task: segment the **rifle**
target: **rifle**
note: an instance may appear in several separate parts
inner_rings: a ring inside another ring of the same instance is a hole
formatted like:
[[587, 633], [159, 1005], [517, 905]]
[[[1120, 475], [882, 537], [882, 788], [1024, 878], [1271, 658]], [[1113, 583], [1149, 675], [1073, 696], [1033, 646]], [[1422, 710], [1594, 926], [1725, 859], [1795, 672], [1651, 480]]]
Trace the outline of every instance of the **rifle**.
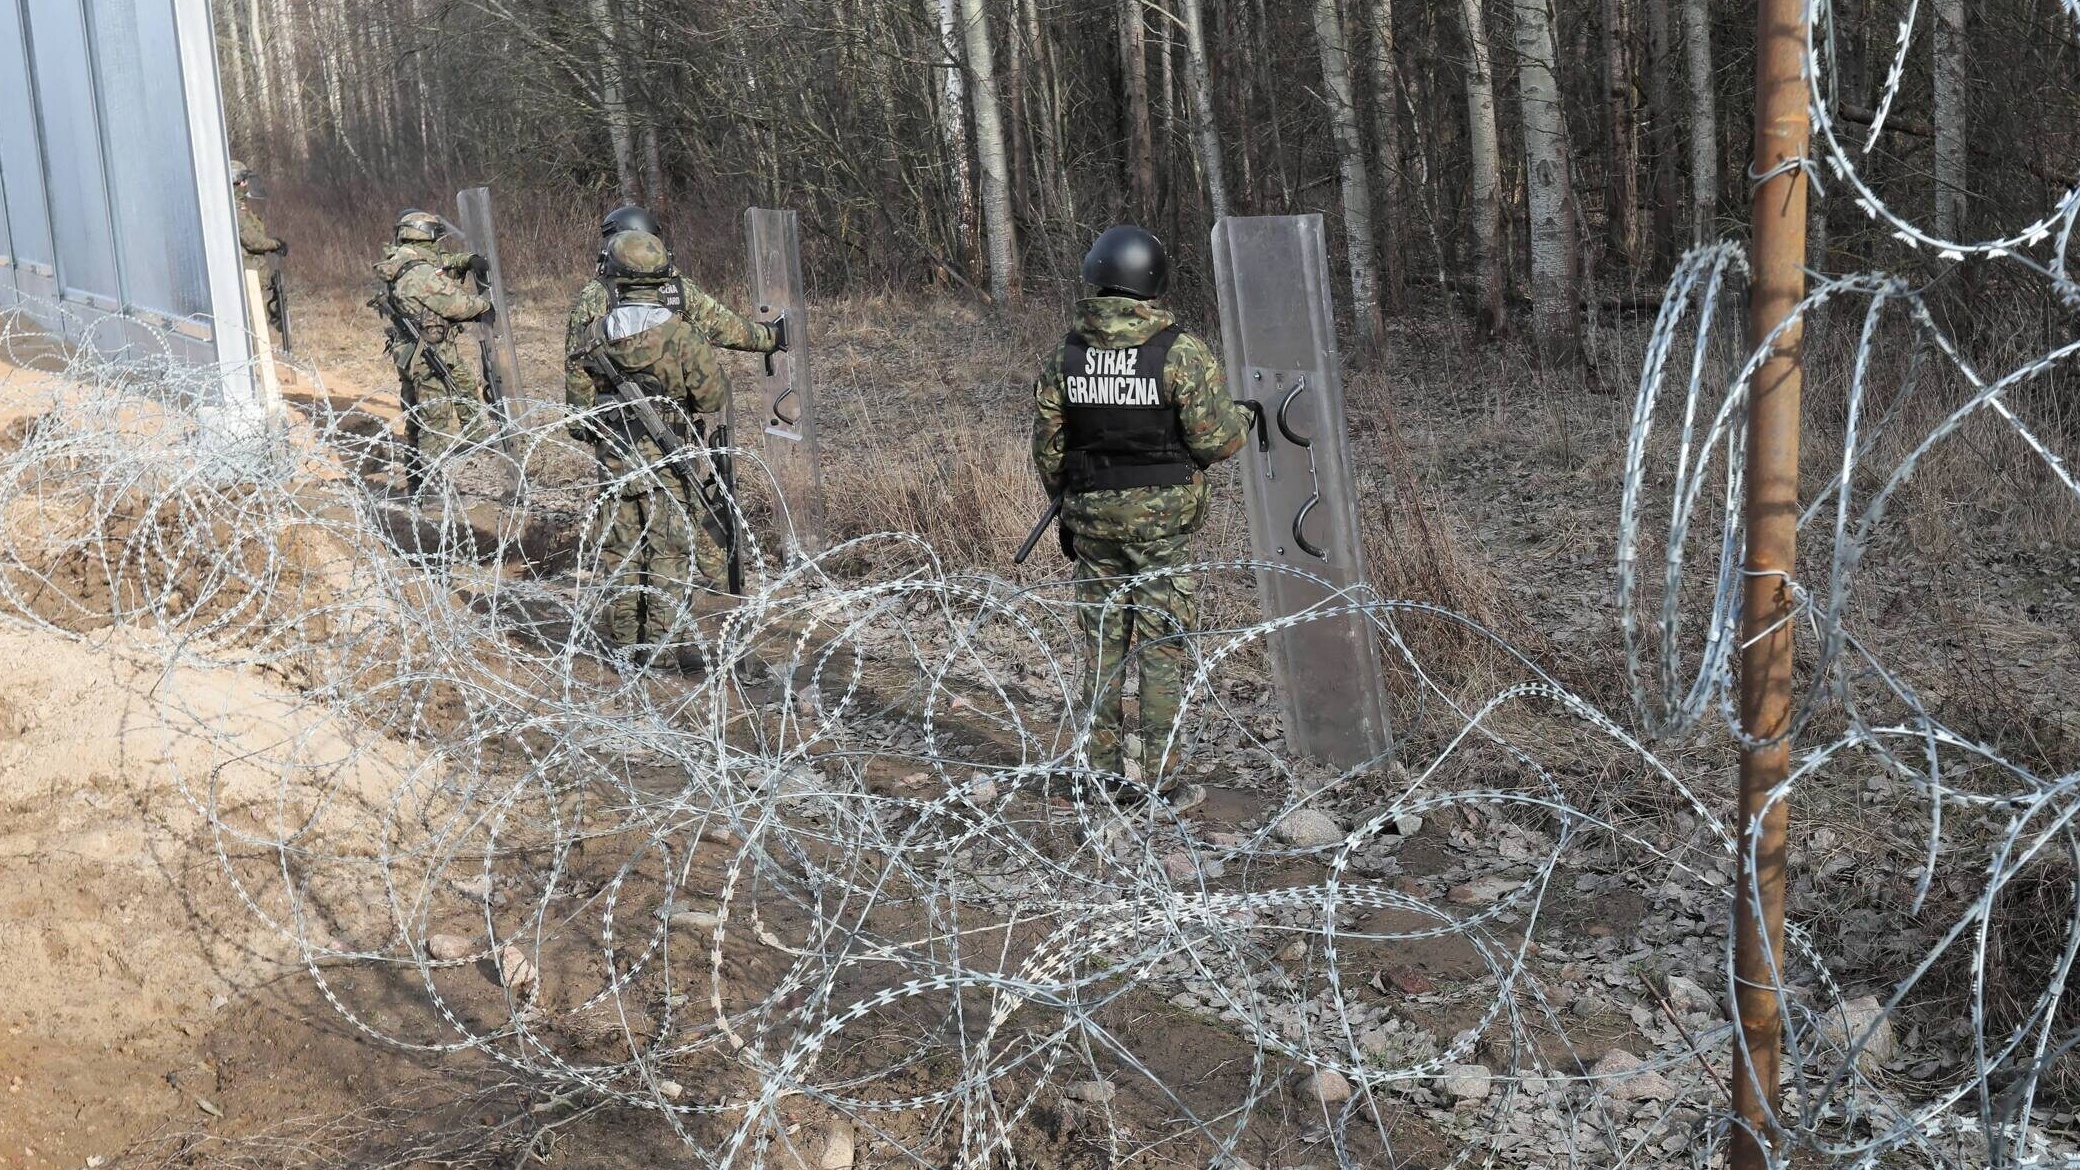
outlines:
[[421, 327], [392, 290], [385, 288], [368, 303], [386, 314], [400, 338], [413, 343], [415, 355], [424, 357], [427, 364], [450, 394], [459, 398], [463, 396], [454, 380], [452, 370], [434, 347], [426, 341]]
[[266, 313], [281, 336], [281, 349], [285, 352], [293, 352], [290, 316], [281, 257], [279, 253], [270, 258], [266, 297]]
[[[499, 343], [498, 318], [495, 307], [473, 321], [481, 326], [476, 334], [482, 371], [485, 403], [499, 423], [503, 437], [502, 448], [510, 457], [512, 440], [510, 433], [511, 415], [503, 368], [496, 353]], [[472, 264], [462, 270], [470, 275], [470, 290], [489, 300], [493, 292], [489, 276], [488, 266], [481, 254], [472, 253]]]
[[[462, 395], [453, 377], [453, 372], [434, 346], [427, 341], [418, 322], [391, 288], [385, 286], [367, 304], [384, 313], [397, 337], [412, 344], [414, 358], [423, 356], [428, 366], [451, 395], [459, 399]], [[400, 393], [405, 415], [409, 455], [407, 459], [407, 487], [415, 493], [424, 482], [418, 447], [419, 413], [415, 385], [409, 375], [411, 360], [400, 370]]]
[[[686, 445], [658, 412], [649, 394], [622, 374], [597, 346], [579, 352], [580, 365], [606, 386], [602, 392], [616, 401], [660, 450], [668, 467], [690, 497], [700, 503], [711, 531], [726, 554], [726, 589], [732, 596], [742, 594], [742, 569], [734, 519], [729, 503], [733, 495], [733, 459], [725, 453], [715, 453], [714, 448], [727, 446], [728, 428], [717, 427], [708, 448], [716, 482], [712, 495], [694, 476], [685, 459], [677, 457]], [[633, 466], [643, 463], [632, 441], [620, 443]]]

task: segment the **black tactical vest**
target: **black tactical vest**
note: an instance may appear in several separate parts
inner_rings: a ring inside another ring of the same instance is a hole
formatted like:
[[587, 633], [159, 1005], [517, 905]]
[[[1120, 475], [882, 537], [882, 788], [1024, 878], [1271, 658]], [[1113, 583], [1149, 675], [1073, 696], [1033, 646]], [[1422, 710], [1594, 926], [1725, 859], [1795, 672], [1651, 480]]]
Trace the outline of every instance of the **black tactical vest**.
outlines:
[[1065, 340], [1062, 357], [1066, 440], [1065, 489], [1073, 493], [1139, 487], [1174, 486], [1189, 483], [1197, 466], [1185, 444], [1174, 402], [1163, 379], [1169, 351], [1182, 331], [1173, 324], [1139, 346], [1115, 350], [1094, 349], [1074, 331]]
[[[659, 304], [676, 315], [683, 317], [686, 303], [682, 279], [675, 274], [656, 285], [660, 295], [656, 302], [640, 302]], [[608, 295], [608, 306], [610, 310], [626, 302], [624, 298], [625, 284], [623, 280], [602, 276], [600, 280]]]

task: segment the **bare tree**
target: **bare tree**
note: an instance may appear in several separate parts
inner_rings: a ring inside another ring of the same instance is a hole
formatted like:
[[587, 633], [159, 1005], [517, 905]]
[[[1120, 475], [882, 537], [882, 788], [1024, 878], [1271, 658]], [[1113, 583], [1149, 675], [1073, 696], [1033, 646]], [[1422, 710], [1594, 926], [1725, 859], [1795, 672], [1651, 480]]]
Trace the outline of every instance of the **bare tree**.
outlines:
[[1636, 267], [1639, 257], [1638, 204], [1638, 179], [1630, 37], [1627, 0], [1601, 0], [1602, 76], [1605, 141], [1605, 219], [1606, 253], [1611, 260], [1627, 267]]
[[1507, 334], [1501, 242], [1500, 162], [1492, 67], [1481, 0], [1460, 0], [1459, 11], [1469, 52], [1465, 80], [1468, 115], [1468, 145], [1471, 158], [1471, 208], [1478, 324], [1482, 335], [1491, 340]]
[[1213, 99], [1213, 89], [1208, 65], [1201, 0], [1181, 0], [1186, 33], [1189, 81], [1192, 92], [1195, 138], [1198, 149], [1198, 158], [1213, 215], [1216, 219], [1228, 216], [1231, 212]]
[[1033, 120], [1039, 131], [1037, 158], [1041, 169], [1039, 187], [1053, 206], [1054, 214], [1074, 220], [1074, 201], [1067, 170], [1062, 161], [1063, 121], [1062, 78], [1052, 43], [1046, 35], [1039, 14], [1038, 0], [1023, 0], [1022, 11], [1027, 40], [1031, 43], [1035, 56], [1041, 111]]
[[615, 163], [618, 194], [624, 203], [637, 203], [641, 198], [624, 85], [619, 26], [612, 0], [591, 0], [590, 12], [597, 38], [599, 95], [605, 116]]
[[1672, 44], [1668, 0], [1643, 0], [1646, 20], [1648, 60], [1647, 83], [1649, 177], [1647, 197], [1652, 227], [1653, 251], [1657, 268], [1669, 267], [1681, 247], [1676, 225], [1676, 165], [1675, 62]]
[[1405, 212], [1403, 204], [1400, 121], [1401, 83], [1393, 25], [1392, 0], [1367, 0], [1366, 21], [1371, 60], [1372, 102], [1375, 128], [1375, 151], [1380, 184], [1379, 203], [1383, 210], [1380, 245], [1381, 262], [1380, 275], [1382, 308], [1389, 313], [1400, 313], [1405, 285], [1403, 262]]
[[1123, 85], [1126, 98], [1124, 112], [1131, 202], [1134, 215], [1145, 222], [1154, 215], [1156, 204], [1156, 168], [1146, 62], [1145, 16], [1141, 0], [1119, 0], [1118, 12]]
[[976, 140], [983, 181], [983, 209], [986, 222], [991, 295], [1000, 303], [1007, 303], [1015, 296], [1019, 282], [1004, 133], [1000, 117], [991, 45], [983, 0], [960, 0], [969, 72], [972, 79]]
[[1713, 76], [1708, 0], [1681, 0], [1680, 12], [1686, 49], [1690, 105], [1691, 243], [1701, 244], [1716, 238], [1716, 219], [1719, 188], [1718, 163], [1719, 137]]
[[1934, 159], [1934, 212], [1931, 222], [1935, 236], [1955, 241], [1961, 232], [1967, 180], [1965, 11], [1963, 0], [1936, 0], [1934, 11], [1933, 155]]
[[1335, 0], [1314, 0], [1315, 28], [1342, 183], [1344, 221], [1352, 289], [1352, 309], [1360, 337], [1369, 343], [1376, 340], [1379, 331], [1377, 285], [1371, 217], [1371, 200], [1365, 153], [1354, 100], [1347, 42]]
[[972, 277], [978, 218], [975, 186], [972, 168], [965, 95], [962, 45], [957, 31], [956, 0], [937, 0], [940, 46], [945, 62], [939, 114], [941, 139], [955, 179], [957, 251], [960, 263], [969, 269]]
[[1554, 72], [1555, 49], [1547, 0], [1514, 0], [1519, 94], [1525, 147], [1529, 248], [1534, 328], [1540, 358], [1552, 365], [1572, 364], [1578, 352], [1579, 291], [1574, 221], [1569, 200], [1571, 181], [1559, 87]]

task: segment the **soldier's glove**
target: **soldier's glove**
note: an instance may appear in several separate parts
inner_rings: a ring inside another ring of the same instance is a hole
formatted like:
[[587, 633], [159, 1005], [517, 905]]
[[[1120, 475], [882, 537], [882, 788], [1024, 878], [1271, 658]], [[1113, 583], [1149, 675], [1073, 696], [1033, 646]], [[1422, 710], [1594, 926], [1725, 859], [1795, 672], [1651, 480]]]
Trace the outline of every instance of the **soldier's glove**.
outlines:
[[467, 268], [480, 282], [488, 281], [489, 275], [489, 263], [487, 258], [481, 254], [472, 253], [468, 259]]
[[277, 251], [279, 255], [285, 258], [289, 253], [289, 245], [287, 240], [278, 241]]
[[775, 352], [788, 352], [789, 348], [787, 324], [787, 317], [783, 314], [768, 323], [775, 342], [774, 348]]
[[1259, 452], [1268, 452], [1269, 444], [1269, 432], [1264, 408], [1261, 402], [1253, 400], [1243, 400], [1238, 404], [1252, 415], [1252, 429], [1255, 435]]

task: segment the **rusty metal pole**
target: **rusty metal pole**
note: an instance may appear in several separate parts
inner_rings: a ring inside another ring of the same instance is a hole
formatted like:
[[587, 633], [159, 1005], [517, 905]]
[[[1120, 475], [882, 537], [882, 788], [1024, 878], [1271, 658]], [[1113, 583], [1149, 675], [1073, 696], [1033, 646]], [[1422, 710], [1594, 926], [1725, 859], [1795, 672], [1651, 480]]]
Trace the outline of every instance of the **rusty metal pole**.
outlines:
[[[1785, 859], [1788, 813], [1785, 803], [1768, 804], [1769, 794], [1788, 775], [1792, 677], [1791, 576], [1795, 567], [1803, 324], [1795, 323], [1776, 340], [1750, 391], [1747, 444], [1740, 712], [1745, 734], [1774, 742], [1743, 751], [1740, 762], [1741, 875], [1735, 891], [1735, 997], [1740, 1027], [1732, 1086], [1737, 1117], [1729, 1164], [1736, 1170], [1761, 1170], [1769, 1165], [1780, 1136], [1776, 1116], [1782, 1034], [1777, 974], [1784, 962]], [[1792, 314], [1804, 295], [1808, 185], [1798, 162], [1806, 156], [1810, 135], [1805, 57], [1807, 0], [1759, 0], [1753, 174], [1770, 176], [1755, 187], [1752, 198], [1753, 268], [1749, 308], [1750, 345], [1758, 346]]]

